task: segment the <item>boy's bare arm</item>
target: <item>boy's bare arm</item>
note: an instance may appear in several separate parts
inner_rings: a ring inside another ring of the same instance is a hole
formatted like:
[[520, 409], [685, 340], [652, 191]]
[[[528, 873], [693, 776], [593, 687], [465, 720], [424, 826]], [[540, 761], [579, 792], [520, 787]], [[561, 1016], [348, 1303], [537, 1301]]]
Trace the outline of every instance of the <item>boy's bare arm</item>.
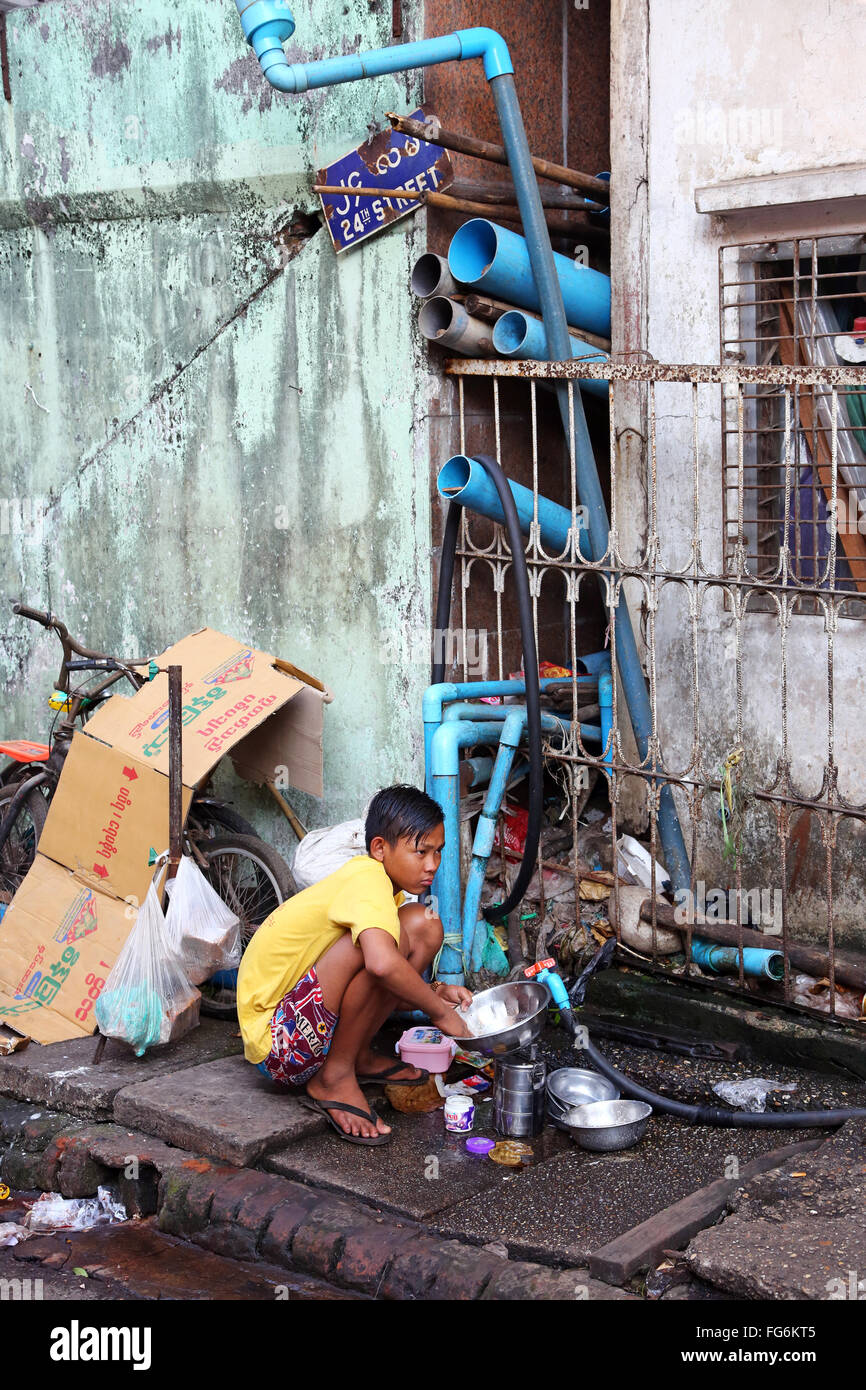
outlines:
[[366, 970], [380, 981], [392, 993], [428, 1014], [433, 1024], [449, 1037], [467, 1037], [471, 1035], [459, 1012], [442, 1000], [401, 953], [394, 938], [385, 929], [367, 928], [359, 934], [358, 941], [362, 951]]

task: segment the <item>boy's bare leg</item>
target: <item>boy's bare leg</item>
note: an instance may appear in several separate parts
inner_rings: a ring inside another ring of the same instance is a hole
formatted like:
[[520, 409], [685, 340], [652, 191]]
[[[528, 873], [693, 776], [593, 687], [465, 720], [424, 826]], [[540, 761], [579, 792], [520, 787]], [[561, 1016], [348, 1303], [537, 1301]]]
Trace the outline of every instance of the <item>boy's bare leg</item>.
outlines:
[[[395, 1007], [397, 999], [363, 968], [363, 954], [347, 936], [327, 951], [317, 963], [316, 968], [326, 1007], [340, 1015], [328, 1055], [323, 1065], [307, 1085], [307, 1093], [316, 1100], [342, 1101], [368, 1111], [369, 1106], [356, 1080], [356, 1072], [366, 1073], [368, 1061], [372, 1061], [372, 1072], [382, 1069], [382, 1059], [370, 1051], [370, 1041]], [[401, 909], [401, 951], [419, 972], [431, 961], [438, 947], [435, 943], [437, 930], [441, 943], [441, 926], [436, 918], [430, 918], [419, 904], [410, 904]], [[376, 1124], [342, 1111], [332, 1111], [333, 1118], [348, 1133], [367, 1136], [391, 1131], [380, 1117]], [[416, 1068], [407, 1068], [407, 1075], [419, 1075]]]
[[[399, 909], [401, 929], [408, 937], [409, 950], [407, 959], [420, 974], [432, 962], [442, 943], [443, 930], [440, 918], [418, 903], [410, 903]], [[376, 1019], [356, 1059], [356, 1072], [363, 1075], [372, 1075], [390, 1068], [395, 1060], [372, 1050], [371, 1043], [373, 1038], [395, 1009], [414, 1007], [390, 994], [383, 999], [382, 1011]], [[420, 1074], [419, 1068], [407, 1065], [405, 1069], [405, 1080], [417, 1079]], [[392, 1084], [399, 1084], [400, 1076], [389, 1078]]]

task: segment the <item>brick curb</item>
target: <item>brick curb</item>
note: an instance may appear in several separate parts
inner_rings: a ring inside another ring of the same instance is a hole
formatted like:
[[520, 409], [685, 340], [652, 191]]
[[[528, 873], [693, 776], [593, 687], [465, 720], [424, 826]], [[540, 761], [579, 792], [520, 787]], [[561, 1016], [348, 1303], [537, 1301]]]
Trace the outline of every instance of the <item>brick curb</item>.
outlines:
[[249, 1261], [261, 1261], [318, 1277], [338, 1287], [389, 1300], [626, 1300], [633, 1296], [589, 1277], [587, 1269], [554, 1269], [525, 1261], [509, 1260], [458, 1240], [439, 1238], [419, 1225], [352, 1204], [332, 1194], [256, 1169], [243, 1169], [186, 1152], [117, 1124], [85, 1123], [69, 1115], [35, 1110], [32, 1104], [0, 1100], [0, 1179], [13, 1189], [57, 1191], [68, 1197], [93, 1195], [101, 1182], [116, 1181], [130, 1214], [156, 1215], [159, 1228], [224, 1256]]

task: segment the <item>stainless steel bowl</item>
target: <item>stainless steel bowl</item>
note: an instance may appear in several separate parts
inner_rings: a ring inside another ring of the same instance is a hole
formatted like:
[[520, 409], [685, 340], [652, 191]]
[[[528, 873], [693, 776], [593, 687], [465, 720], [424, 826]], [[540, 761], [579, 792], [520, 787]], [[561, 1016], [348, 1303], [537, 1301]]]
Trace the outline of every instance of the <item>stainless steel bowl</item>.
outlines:
[[569, 1109], [593, 1102], [619, 1099], [620, 1091], [608, 1080], [593, 1070], [578, 1068], [561, 1068], [550, 1074], [547, 1080], [547, 1115], [558, 1128], [566, 1128], [564, 1117]]
[[643, 1101], [619, 1100], [594, 1102], [575, 1107], [566, 1112], [563, 1126], [583, 1149], [595, 1151], [613, 1151], [627, 1148], [637, 1143], [644, 1135], [653, 1108]]
[[476, 994], [468, 1007], [459, 1011], [467, 1026], [471, 1036], [458, 1039], [461, 1046], [490, 1056], [506, 1054], [527, 1046], [537, 1038], [543, 1028], [545, 1011], [550, 999], [546, 985], [533, 981], [522, 981], [500, 985]]

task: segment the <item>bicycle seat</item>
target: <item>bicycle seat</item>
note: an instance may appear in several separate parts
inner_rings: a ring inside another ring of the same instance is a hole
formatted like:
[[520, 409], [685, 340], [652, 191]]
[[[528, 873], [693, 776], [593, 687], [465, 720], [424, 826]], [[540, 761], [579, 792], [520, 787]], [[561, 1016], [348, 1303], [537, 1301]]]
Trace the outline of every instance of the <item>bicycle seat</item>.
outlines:
[[44, 744], [31, 742], [26, 740], [13, 740], [0, 743], [0, 754], [4, 754], [15, 761], [24, 763], [42, 761], [47, 760], [50, 754], [50, 747]]

